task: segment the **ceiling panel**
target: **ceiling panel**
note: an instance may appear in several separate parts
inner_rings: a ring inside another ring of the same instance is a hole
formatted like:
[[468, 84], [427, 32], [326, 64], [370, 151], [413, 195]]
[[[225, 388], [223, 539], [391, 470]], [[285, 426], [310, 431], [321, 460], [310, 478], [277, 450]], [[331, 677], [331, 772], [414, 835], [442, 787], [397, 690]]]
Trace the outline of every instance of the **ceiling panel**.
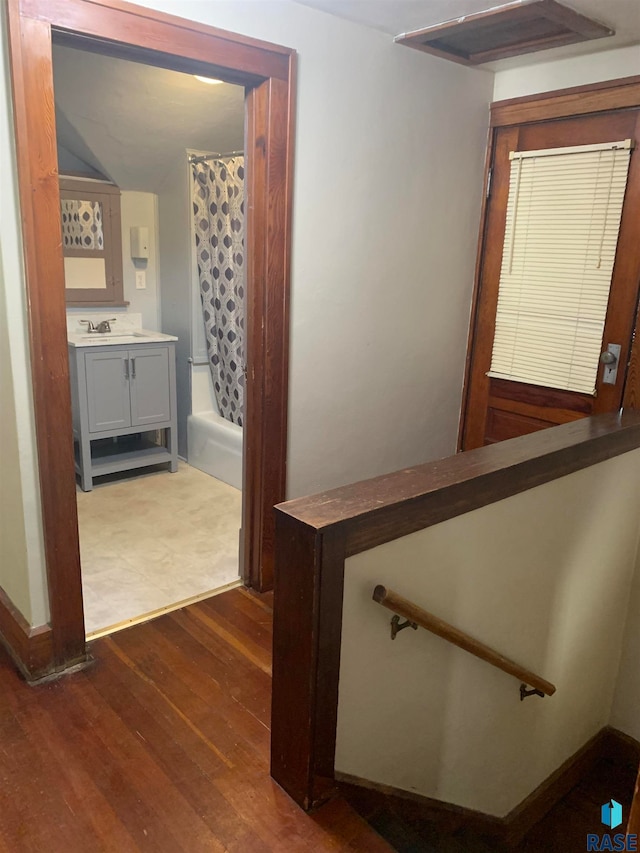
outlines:
[[[296, 2], [387, 33], [394, 36], [482, 11], [497, 5], [487, 0], [296, 0]], [[616, 35], [589, 43], [558, 47], [535, 54], [493, 62], [482, 66], [493, 70], [520, 65], [526, 65], [564, 56], [586, 54], [633, 44], [640, 44], [640, 0], [571, 0], [566, 5], [587, 16], [595, 19], [616, 31]]]

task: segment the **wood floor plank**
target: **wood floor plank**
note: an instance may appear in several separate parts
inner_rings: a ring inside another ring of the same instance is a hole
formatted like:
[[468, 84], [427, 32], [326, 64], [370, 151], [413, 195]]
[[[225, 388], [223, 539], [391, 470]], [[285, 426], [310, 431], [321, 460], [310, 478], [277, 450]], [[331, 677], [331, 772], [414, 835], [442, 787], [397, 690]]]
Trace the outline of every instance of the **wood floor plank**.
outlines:
[[347, 803], [334, 805], [312, 817], [302, 812], [269, 776], [270, 660], [272, 597], [239, 589], [94, 642], [91, 647], [95, 662], [89, 669], [32, 687], [19, 678], [7, 656], [0, 648], [0, 853], [249, 853], [321, 853], [328, 850], [373, 853], [392, 850]]
[[[250, 764], [268, 748], [269, 734], [264, 725], [229, 696], [221, 685], [227, 682], [226, 666], [220, 662], [216, 663], [216, 678], [212, 676], [182, 653], [179, 647], [167, 638], [175, 634], [175, 626], [170, 622], [163, 627], [163, 632], [159, 633], [148, 627], [145, 632], [122, 632], [118, 637], [118, 646], [136, 661], [143, 674], [156, 682], [163, 695], [190, 720], [193, 725], [208, 739], [231, 764]], [[251, 674], [255, 679], [263, 674], [254, 670]]]
[[[214, 655], [219, 661], [216, 674], [216, 680], [223, 696], [231, 699], [258, 720], [266, 730], [270, 726], [270, 676], [263, 672], [247, 667], [246, 661], [237, 655], [234, 648], [230, 654], [229, 646], [217, 635], [212, 635], [200, 620], [191, 618], [191, 614], [176, 614], [175, 620], [182, 630], [178, 632], [174, 630], [171, 635], [176, 645], [184, 655], [190, 659], [199, 671], [210, 655]], [[167, 626], [167, 631], [171, 633], [171, 626]]]
[[209, 630], [217, 635], [224, 641], [235, 649], [242, 657], [246, 658], [267, 675], [271, 676], [271, 648], [264, 648], [236, 626], [217, 614], [215, 617], [207, 613], [205, 609], [195, 606], [191, 612], [191, 616], [204, 624]]
[[273, 615], [271, 611], [262, 609], [253, 597], [239, 596], [233, 599], [223, 596], [216, 596], [200, 603], [200, 609], [204, 612], [208, 612], [215, 616], [222, 616], [233, 628], [241, 630], [269, 654], [271, 653], [273, 634]]
[[136, 853], [139, 849], [132, 837], [121, 823], [116, 813], [107, 799], [95, 784], [89, 768], [76, 761], [70, 761], [65, 739], [61, 738], [59, 729], [55, 724], [50, 714], [40, 707], [33, 707], [27, 712], [28, 718], [24, 725], [39, 738], [40, 744], [45, 745], [56, 764], [57, 777], [64, 779], [65, 799], [68, 803], [71, 796], [70, 806], [78, 819], [74, 832], [75, 838], [79, 845], [79, 849], [86, 850], [93, 846], [89, 839], [95, 839], [95, 849], [102, 849], [112, 846], [121, 853]]
[[[142, 838], [138, 833], [137, 842], [144, 849], [161, 850], [170, 853], [187, 852], [196, 849], [206, 849], [207, 843], [212, 851], [223, 851], [223, 846], [217, 843], [188, 801], [166, 776], [145, 746], [103, 702], [90, 685], [84, 684], [80, 690], [72, 684], [73, 709], [70, 713], [77, 726], [80, 716], [87, 715], [91, 720], [91, 737], [106, 763], [107, 772], [98, 774], [112, 796], [118, 787], [125, 781], [127, 789], [126, 805], [133, 799], [147, 810], [147, 822], [142, 827]], [[121, 810], [125, 803], [123, 797], [120, 801]]]
[[155, 716], [147, 706], [147, 702], [154, 699], [149, 686], [142, 682], [142, 689], [134, 673], [128, 676], [113, 666], [108, 672], [102, 671], [97, 688], [113, 710], [136, 732], [162, 770], [189, 801], [215, 837], [229, 850], [240, 844], [246, 849], [260, 848], [259, 838], [246, 825], [212, 785], [212, 779], [228, 767], [189, 729], [180, 725], [181, 717], [163, 718], [162, 714]]
[[[6, 775], [3, 781], [2, 799], [0, 805], [3, 817], [1, 825], [6, 829], [5, 819], [10, 821], [9, 828], [11, 834], [21, 839], [26, 851], [46, 850], [52, 832], [59, 838], [61, 847], [73, 851], [77, 850], [76, 844], [78, 825], [76, 814], [81, 808], [69, 792], [57, 786], [45, 785], [42, 780], [56, 778], [59, 774], [59, 767], [47, 757], [45, 748], [36, 740], [27, 736], [18, 719], [14, 717], [11, 726], [4, 729], [2, 738], [12, 744], [11, 750], [6, 750], [2, 757]], [[90, 831], [88, 840], [95, 845], [97, 837]], [[23, 778], [24, 768], [28, 768], [28, 778]]]
[[256, 604], [258, 606], [267, 612], [273, 614], [273, 592], [259, 593], [252, 589], [240, 587], [239, 590], [240, 595], [253, 600]]

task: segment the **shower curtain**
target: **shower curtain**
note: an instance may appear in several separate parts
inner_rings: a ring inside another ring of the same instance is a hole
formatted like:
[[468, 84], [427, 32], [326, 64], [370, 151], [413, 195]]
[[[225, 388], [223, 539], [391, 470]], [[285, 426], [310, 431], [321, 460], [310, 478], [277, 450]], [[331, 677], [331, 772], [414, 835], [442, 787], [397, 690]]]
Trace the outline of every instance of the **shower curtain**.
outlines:
[[240, 156], [226, 159], [192, 163], [195, 235], [200, 291], [209, 361], [217, 403], [222, 417], [242, 427], [244, 394], [244, 301], [245, 290], [244, 205], [244, 157]]

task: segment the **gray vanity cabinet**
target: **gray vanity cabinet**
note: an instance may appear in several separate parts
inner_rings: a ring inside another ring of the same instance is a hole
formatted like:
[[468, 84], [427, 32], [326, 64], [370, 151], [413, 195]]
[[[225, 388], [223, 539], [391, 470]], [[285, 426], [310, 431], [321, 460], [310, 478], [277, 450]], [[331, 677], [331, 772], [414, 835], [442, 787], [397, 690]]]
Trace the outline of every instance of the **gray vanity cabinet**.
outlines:
[[171, 414], [168, 347], [149, 348], [137, 353], [130, 353], [131, 393], [131, 412], [132, 426], [140, 426], [148, 424], [152, 424], [169, 419]]
[[128, 351], [122, 351], [109, 347], [106, 352], [84, 352], [88, 421], [88, 432], [93, 433], [131, 426], [130, 389], [128, 375]]
[[[83, 491], [91, 491], [95, 476], [167, 462], [172, 472], [177, 470], [176, 400], [175, 377], [175, 344], [171, 342], [122, 346], [112, 345], [79, 347], [69, 346], [74, 436], [76, 447], [76, 467]], [[163, 436], [163, 443], [157, 442], [158, 435]]]

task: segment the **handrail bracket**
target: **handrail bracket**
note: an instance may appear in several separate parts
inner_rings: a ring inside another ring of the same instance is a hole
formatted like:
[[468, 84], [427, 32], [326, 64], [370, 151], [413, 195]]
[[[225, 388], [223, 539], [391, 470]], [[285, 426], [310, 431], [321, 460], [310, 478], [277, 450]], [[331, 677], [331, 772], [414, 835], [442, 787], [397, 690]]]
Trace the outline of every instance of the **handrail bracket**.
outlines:
[[520, 684], [520, 700], [522, 701], [526, 698], [530, 696], [536, 695], [544, 698], [545, 694], [541, 690], [534, 688], [529, 689], [525, 683]]
[[406, 628], [418, 629], [418, 625], [414, 622], [407, 620], [401, 623], [399, 615], [395, 615], [390, 619], [391, 629], [391, 639], [394, 641], [398, 633]]

